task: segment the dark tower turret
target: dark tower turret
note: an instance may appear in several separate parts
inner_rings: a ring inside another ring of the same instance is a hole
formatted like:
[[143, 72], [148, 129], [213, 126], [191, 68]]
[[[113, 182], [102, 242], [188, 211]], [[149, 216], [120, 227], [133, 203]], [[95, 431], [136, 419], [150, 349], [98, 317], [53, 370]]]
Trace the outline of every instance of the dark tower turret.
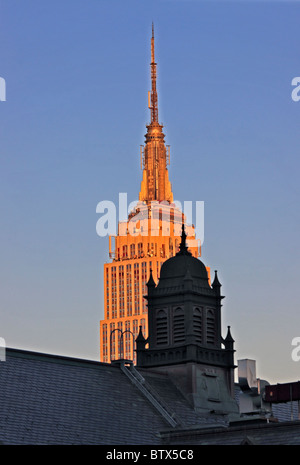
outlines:
[[[162, 265], [159, 282], [156, 286], [151, 274], [147, 284], [148, 290], [147, 300], [148, 308], [149, 338], [141, 342], [141, 334], [137, 346], [137, 367], [167, 372], [176, 379], [176, 383], [194, 404], [195, 408], [207, 410], [237, 411], [237, 406], [233, 398], [234, 381], [233, 377], [234, 367], [234, 343], [229, 330], [224, 340], [221, 333], [221, 302], [224, 297], [221, 294], [221, 286], [216, 271], [213, 284], [210, 285], [206, 267], [200, 260], [192, 256], [186, 245], [186, 235], [183, 227], [180, 249], [176, 256], [169, 259]], [[144, 348], [148, 342], [148, 349]]]

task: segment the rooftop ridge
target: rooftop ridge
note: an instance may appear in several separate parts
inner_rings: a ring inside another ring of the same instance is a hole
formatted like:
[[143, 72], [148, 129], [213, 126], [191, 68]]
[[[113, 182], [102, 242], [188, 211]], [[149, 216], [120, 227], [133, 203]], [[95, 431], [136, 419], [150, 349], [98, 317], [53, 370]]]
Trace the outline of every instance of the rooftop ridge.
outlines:
[[81, 364], [85, 365], [89, 364], [100, 367], [98, 366], [113, 367], [110, 363], [101, 362], [96, 360], [86, 359], [83, 358], [64, 355], [32, 351], [33, 350], [21, 349], [6, 347], [6, 355], [17, 358], [38, 359], [42, 361], [45, 361], [53, 363], [58, 363], [56, 362], [64, 363]]

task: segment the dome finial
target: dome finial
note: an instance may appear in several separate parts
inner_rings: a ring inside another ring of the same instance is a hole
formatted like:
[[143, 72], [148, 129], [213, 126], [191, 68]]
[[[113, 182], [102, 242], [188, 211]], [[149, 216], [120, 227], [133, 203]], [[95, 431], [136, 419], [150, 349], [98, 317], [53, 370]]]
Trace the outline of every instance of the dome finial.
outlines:
[[179, 248], [180, 249], [178, 253], [176, 254], [182, 254], [191, 255], [191, 254], [188, 250], [186, 242], [186, 238], [187, 236], [185, 232], [184, 218], [182, 221], [182, 227], [181, 242]]
[[148, 282], [146, 284], [149, 290], [149, 288], [157, 287], [156, 286], [156, 284], [153, 278], [152, 269], [151, 267], [150, 269], [150, 274]]
[[218, 278], [217, 271], [216, 269], [215, 271], [215, 275], [214, 280], [212, 284], [212, 287], [215, 288], [220, 288], [221, 286], [221, 284]]

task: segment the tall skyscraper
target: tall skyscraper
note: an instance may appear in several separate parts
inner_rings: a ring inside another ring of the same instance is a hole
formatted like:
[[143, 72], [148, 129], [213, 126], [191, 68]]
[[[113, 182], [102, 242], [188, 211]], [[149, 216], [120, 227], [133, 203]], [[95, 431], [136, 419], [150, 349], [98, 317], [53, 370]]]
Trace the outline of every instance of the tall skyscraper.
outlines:
[[158, 98], [156, 86], [157, 72], [154, 49], [154, 29], [152, 25], [151, 52], [151, 90], [148, 94], [148, 105], [150, 110], [151, 122], [146, 126], [145, 145], [141, 147], [141, 157], [142, 179], [138, 202], [134, 210], [129, 213], [127, 221], [119, 222], [117, 235], [109, 239], [109, 255], [112, 262], [104, 264], [104, 318], [100, 323], [100, 361], [107, 362], [116, 359], [122, 358], [135, 360], [134, 343], [141, 325], [144, 335], [148, 335], [147, 303], [143, 296], [147, 293], [146, 284], [149, 278], [151, 269], [154, 280], [158, 280], [162, 263], [167, 259], [175, 255], [179, 248], [181, 238], [182, 224], [184, 223], [190, 252], [196, 257], [200, 256], [201, 247], [195, 236], [195, 229], [193, 225], [187, 225], [184, 214], [174, 203], [172, 188], [167, 167], [170, 162], [170, 148], [165, 143], [165, 136], [162, 131], [163, 127], [158, 121]]

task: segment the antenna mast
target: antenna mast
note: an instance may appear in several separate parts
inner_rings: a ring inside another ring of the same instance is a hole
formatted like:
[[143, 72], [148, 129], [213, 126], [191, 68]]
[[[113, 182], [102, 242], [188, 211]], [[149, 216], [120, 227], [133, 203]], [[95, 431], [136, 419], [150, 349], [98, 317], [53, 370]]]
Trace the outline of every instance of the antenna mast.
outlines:
[[151, 122], [158, 122], [158, 102], [156, 86], [156, 68], [157, 64], [155, 62], [154, 40], [154, 25], [152, 22], [152, 28], [151, 49], [151, 85], [152, 83], [151, 92], [151, 102], [150, 99], [150, 90], [149, 93], [149, 108], [151, 111]]

